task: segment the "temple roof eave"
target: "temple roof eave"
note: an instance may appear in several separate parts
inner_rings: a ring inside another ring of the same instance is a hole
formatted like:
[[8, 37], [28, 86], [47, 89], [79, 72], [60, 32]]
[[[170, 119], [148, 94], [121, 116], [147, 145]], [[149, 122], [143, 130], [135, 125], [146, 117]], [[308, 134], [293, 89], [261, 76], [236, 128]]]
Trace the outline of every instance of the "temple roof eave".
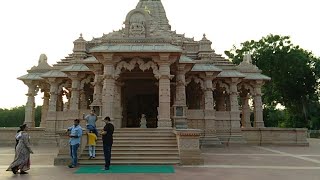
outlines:
[[181, 55], [179, 61], [179, 63], [184, 64], [195, 64], [196, 62], [191, 58], [184, 55]]
[[154, 53], [155, 52], [159, 52], [168, 53], [173, 52], [182, 53], [182, 51], [181, 47], [176, 46], [168, 44], [150, 45], [143, 45], [131, 44], [128, 44], [124, 45], [103, 45], [90, 49], [90, 53], [109, 52], [109, 53], [116, 52], [129, 52], [127, 53], [136, 52], [142, 52], [140, 53], [150, 52]]
[[217, 78], [245, 78], [246, 76], [246, 75], [238, 71], [234, 70], [223, 70], [222, 72], [218, 74]]
[[257, 80], [270, 81], [271, 79], [271, 78], [265, 75], [258, 73], [242, 73], [246, 75], [247, 76], [243, 79], [248, 80]]
[[44, 79], [40, 76], [44, 73], [28, 73], [28, 74], [18, 77], [17, 79], [22, 81], [27, 80], [42, 80]]
[[92, 57], [89, 57], [83, 60], [82, 63], [85, 64], [99, 64], [100, 63], [94, 56], [90, 56]]
[[50, 71], [41, 75], [42, 78], [67, 78], [68, 76], [64, 73], [59, 70], [54, 70]]
[[73, 64], [71, 65], [66, 67], [62, 69], [61, 68], [61, 72], [88, 72], [92, 71], [85, 65], [83, 64]]
[[220, 72], [223, 70], [219, 68], [212, 64], [195, 64], [192, 69], [191, 71], [194, 72], [209, 72], [207, 71], [212, 72]]

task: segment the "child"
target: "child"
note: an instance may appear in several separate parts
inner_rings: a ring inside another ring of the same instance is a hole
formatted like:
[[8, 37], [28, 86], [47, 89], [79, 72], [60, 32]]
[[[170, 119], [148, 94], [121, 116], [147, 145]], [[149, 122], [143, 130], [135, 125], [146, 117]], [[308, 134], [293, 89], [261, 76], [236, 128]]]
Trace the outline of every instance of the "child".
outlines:
[[95, 149], [97, 137], [95, 133], [94, 134], [92, 130], [90, 130], [90, 132], [88, 134], [88, 139], [89, 153], [89, 157], [90, 155], [89, 159], [95, 158]]

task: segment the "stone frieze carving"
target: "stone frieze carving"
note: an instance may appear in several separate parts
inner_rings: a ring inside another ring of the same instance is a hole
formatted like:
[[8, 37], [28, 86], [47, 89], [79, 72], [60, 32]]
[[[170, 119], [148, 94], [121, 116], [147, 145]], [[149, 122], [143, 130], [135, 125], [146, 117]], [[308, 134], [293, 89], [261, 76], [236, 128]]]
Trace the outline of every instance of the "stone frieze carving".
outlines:
[[195, 76], [189, 76], [186, 80], [186, 81], [187, 86], [193, 79], [196, 84], [200, 84], [201, 89], [205, 89], [204, 81], [200, 78]]
[[121, 62], [117, 64], [115, 72], [115, 77], [118, 78], [120, 78], [119, 77], [123, 68], [124, 69], [131, 71], [135, 68], [136, 64], [138, 64], [139, 68], [143, 71], [147, 70], [151, 68], [153, 71], [153, 75], [154, 73], [155, 77], [160, 77], [160, 74], [159, 69], [157, 64], [152, 61], [149, 61], [145, 63], [142, 59], [138, 58], [133, 58], [129, 63], [125, 61], [121, 61]]

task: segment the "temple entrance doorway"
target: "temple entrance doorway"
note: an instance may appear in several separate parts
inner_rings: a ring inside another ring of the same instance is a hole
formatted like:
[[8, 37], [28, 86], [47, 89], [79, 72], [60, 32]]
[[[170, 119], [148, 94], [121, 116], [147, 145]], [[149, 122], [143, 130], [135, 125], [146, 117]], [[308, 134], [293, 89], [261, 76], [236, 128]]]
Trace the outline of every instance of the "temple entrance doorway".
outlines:
[[158, 114], [157, 109], [159, 103], [159, 99], [157, 81], [154, 76], [151, 70], [143, 72], [140, 69], [136, 68], [130, 72], [125, 72], [121, 74], [123, 83], [122, 90], [122, 102], [123, 112], [122, 116], [123, 118], [122, 123], [122, 127], [131, 128], [140, 128], [140, 121], [143, 113], [146, 118], [146, 128], [157, 128], [157, 118]]

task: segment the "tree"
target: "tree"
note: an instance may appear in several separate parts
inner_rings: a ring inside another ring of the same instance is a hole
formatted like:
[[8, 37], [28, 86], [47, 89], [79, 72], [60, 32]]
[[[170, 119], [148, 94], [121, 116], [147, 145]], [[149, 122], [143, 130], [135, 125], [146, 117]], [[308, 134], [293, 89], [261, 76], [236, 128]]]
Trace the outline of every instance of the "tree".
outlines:
[[240, 48], [234, 47], [229, 51], [225, 51], [225, 53], [234, 63], [239, 64], [242, 60], [244, 54], [251, 53], [253, 62], [262, 70], [262, 73], [272, 78], [263, 88], [265, 106], [274, 109], [278, 103], [286, 107], [289, 118], [285, 121], [292, 121], [294, 122], [284, 124], [285, 126], [300, 127], [306, 127], [309, 125], [310, 117], [308, 113], [308, 105], [312, 102], [318, 102], [317, 90], [318, 86], [317, 78], [319, 75], [320, 69], [319, 58], [314, 57], [311, 52], [306, 51], [298, 46], [292, 44], [289, 36], [269, 35], [258, 41], [251, 40], [240, 44]]
[[[25, 106], [20, 106], [10, 109], [0, 109], [0, 127], [19, 127], [24, 122], [25, 118]], [[37, 128], [40, 124], [41, 118], [41, 110], [42, 106], [37, 106], [35, 110], [35, 125]]]

